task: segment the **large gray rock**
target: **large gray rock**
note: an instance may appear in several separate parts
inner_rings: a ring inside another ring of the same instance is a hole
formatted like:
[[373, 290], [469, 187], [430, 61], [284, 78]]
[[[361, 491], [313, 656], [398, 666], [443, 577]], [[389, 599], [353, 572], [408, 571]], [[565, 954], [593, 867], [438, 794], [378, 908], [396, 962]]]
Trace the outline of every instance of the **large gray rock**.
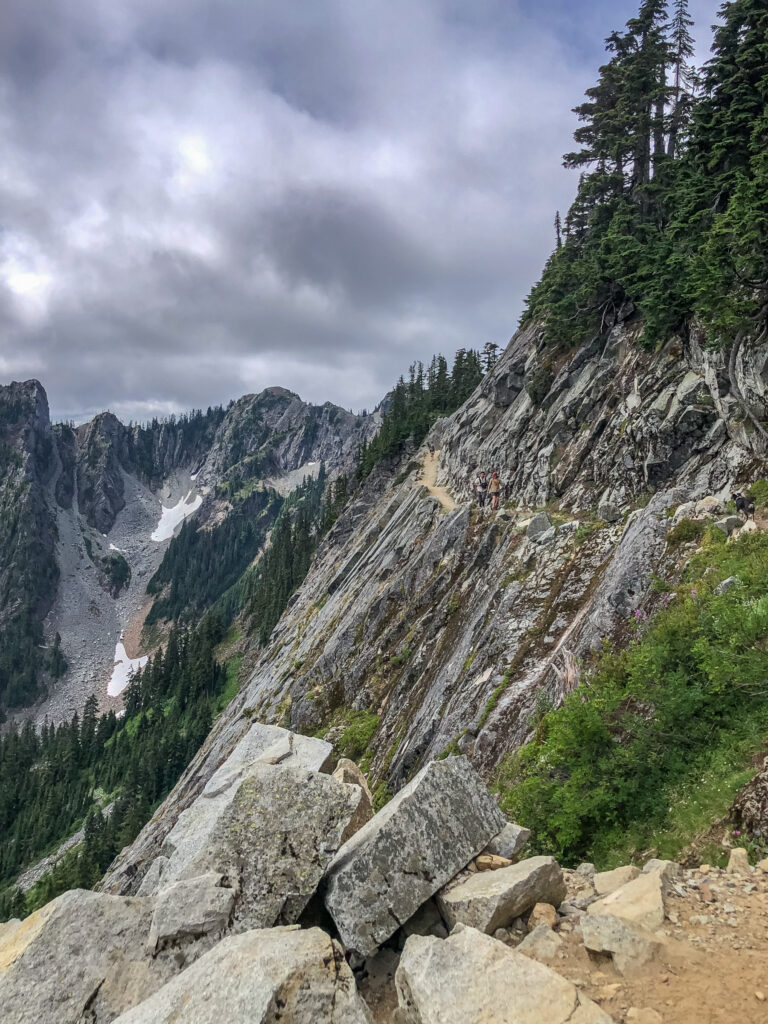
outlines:
[[399, 1008], [395, 1015], [399, 1024], [567, 1024], [612, 1024], [612, 1019], [578, 991], [574, 985], [547, 967], [494, 939], [471, 928], [462, 928], [444, 941], [433, 937], [411, 936], [406, 943], [396, 975]]
[[535, 542], [551, 528], [551, 521], [546, 513], [542, 512], [533, 516], [529, 522], [526, 531], [526, 535], [528, 539]]
[[0, 936], [0, 1019], [7, 1024], [76, 1024], [99, 993], [103, 1015], [98, 1020], [109, 1020], [138, 999], [148, 996], [166, 980], [170, 972], [160, 962], [150, 965], [143, 961], [151, 911], [151, 902], [142, 899], [114, 897], [81, 890], [71, 890], [28, 917], [18, 928], [4, 929]]
[[370, 1024], [371, 1018], [355, 986], [354, 978], [338, 945], [319, 929], [276, 928], [250, 931], [224, 939], [188, 969], [177, 976], [151, 997], [118, 1018], [115, 1024], [222, 1024], [321, 1024]]
[[661, 948], [661, 943], [647, 930], [620, 918], [607, 914], [586, 914], [581, 920], [582, 935], [585, 947], [594, 952], [611, 954], [614, 964], [619, 972], [624, 974], [640, 967], [654, 957]]
[[[207, 813], [193, 849], [192, 842], [197, 832], [191, 825], [196, 804], [187, 813], [182, 878], [188, 878], [211, 872], [223, 875], [231, 888], [238, 889], [234, 917], [241, 927], [260, 928], [295, 922], [314, 893], [326, 868], [341, 845], [341, 838], [362, 797], [361, 788], [339, 782], [330, 775], [279, 765], [255, 765], [246, 779], [240, 782], [231, 801], [219, 816], [212, 830]], [[171, 873], [177, 855], [173, 851], [164, 879]]]
[[430, 763], [373, 818], [342, 847], [327, 871], [325, 903], [347, 947], [368, 956], [424, 903], [486, 846], [490, 838], [499, 832], [506, 820], [465, 757], [455, 757]]
[[223, 876], [210, 873], [200, 877], [176, 883], [159, 893], [155, 903], [148, 940], [148, 949], [152, 953], [166, 945], [223, 931], [228, 927], [235, 900], [235, 892], [229, 888], [222, 887]]
[[552, 857], [535, 857], [495, 871], [474, 874], [456, 885], [448, 887], [437, 896], [440, 910], [449, 927], [462, 923], [492, 935], [496, 929], [505, 927], [513, 920], [530, 910], [536, 903], [548, 903], [557, 906], [565, 899], [566, 888], [561, 868]]
[[296, 735], [284, 729], [256, 723], [244, 736], [227, 759], [212, 776], [198, 798], [180, 814], [178, 820], [166, 839], [162, 852], [168, 859], [161, 872], [154, 873], [151, 866], [142, 884], [141, 895], [151, 895], [176, 880], [193, 877], [208, 869], [198, 867], [201, 848], [216, 842], [223, 820], [228, 814], [244, 780], [256, 772], [279, 771], [286, 768], [302, 769], [316, 773], [329, 766], [332, 753], [331, 745], [322, 740]]
[[500, 856], [512, 861], [519, 860], [520, 856], [528, 844], [531, 834], [530, 830], [508, 821], [499, 834], [491, 839], [483, 852], [496, 856]]

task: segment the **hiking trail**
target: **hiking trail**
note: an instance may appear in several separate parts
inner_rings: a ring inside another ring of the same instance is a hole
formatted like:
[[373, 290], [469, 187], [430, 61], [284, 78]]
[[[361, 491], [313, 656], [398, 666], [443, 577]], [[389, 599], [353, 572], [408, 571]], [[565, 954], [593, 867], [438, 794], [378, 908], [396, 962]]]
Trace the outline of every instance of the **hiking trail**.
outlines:
[[436, 485], [437, 469], [440, 451], [436, 450], [434, 456], [430, 456], [428, 452], [424, 457], [422, 465], [422, 474], [417, 483], [427, 488], [430, 494], [438, 499], [445, 510], [450, 512], [458, 506], [456, 502], [444, 487]]

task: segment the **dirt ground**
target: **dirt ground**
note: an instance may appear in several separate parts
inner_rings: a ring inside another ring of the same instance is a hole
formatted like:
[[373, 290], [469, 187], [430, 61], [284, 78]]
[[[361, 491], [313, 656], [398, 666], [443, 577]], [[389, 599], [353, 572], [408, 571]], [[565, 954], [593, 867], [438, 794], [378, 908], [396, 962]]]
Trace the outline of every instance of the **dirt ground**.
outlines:
[[[575, 984], [619, 1024], [734, 1024], [768, 1024], [768, 874], [755, 871], [749, 877], [730, 876], [720, 869], [686, 871], [667, 892], [667, 922], [656, 935], [664, 944], [659, 957], [624, 977], [615, 969], [610, 957], [588, 953], [580, 939], [577, 917], [561, 919], [557, 931], [564, 943], [556, 959], [543, 962]], [[384, 948], [367, 965], [359, 977], [360, 991], [372, 1011], [376, 1024], [390, 1024], [397, 1002], [394, 981], [398, 960], [396, 950]], [[637, 1016], [637, 1010], [651, 1010], [654, 1014]]]
[[436, 451], [434, 456], [426, 455], [424, 461], [422, 474], [418, 483], [427, 488], [430, 494], [438, 499], [446, 511], [451, 511], [457, 507], [457, 504], [446, 489], [436, 484], [437, 471], [440, 452]]
[[698, 869], [686, 872], [678, 891], [674, 886], [667, 896], [667, 921], [659, 936], [665, 941], [661, 957], [623, 978], [608, 959], [587, 953], [576, 932], [561, 934], [564, 941], [563, 958], [550, 963], [553, 968], [574, 982], [618, 1022], [624, 1022], [630, 1007], [655, 1009], [665, 1024], [720, 1024], [737, 1021], [741, 1024], [768, 1024], [768, 875], [756, 871], [751, 877], [729, 876], [719, 869], [702, 872]]

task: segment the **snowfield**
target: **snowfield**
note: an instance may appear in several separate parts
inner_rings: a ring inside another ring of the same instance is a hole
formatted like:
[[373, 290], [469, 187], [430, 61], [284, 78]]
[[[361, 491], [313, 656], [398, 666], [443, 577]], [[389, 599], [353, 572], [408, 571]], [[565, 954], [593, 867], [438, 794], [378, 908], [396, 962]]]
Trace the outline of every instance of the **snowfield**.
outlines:
[[203, 500], [201, 495], [195, 495], [190, 502], [193, 493], [190, 489], [187, 495], [183, 498], [173, 507], [162, 506], [162, 513], [158, 524], [155, 530], [151, 535], [151, 541], [160, 542], [170, 539], [179, 525], [199, 508]]
[[129, 683], [135, 671], [145, 666], [148, 660], [148, 655], [130, 660], [122, 642], [118, 641], [115, 648], [114, 664], [111, 677], [108, 684], [107, 691], [109, 696], [114, 697], [119, 695]]

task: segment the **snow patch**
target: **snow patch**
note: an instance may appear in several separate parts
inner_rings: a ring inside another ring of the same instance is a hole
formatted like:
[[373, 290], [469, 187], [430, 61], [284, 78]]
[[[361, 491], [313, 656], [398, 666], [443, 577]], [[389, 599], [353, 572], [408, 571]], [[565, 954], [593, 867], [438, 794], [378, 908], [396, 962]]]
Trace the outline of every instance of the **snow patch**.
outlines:
[[118, 547], [112, 543], [110, 543], [109, 546], [109, 550], [115, 551], [120, 553], [124, 553], [124, 550]]
[[112, 697], [118, 696], [127, 686], [135, 672], [145, 666], [148, 660], [148, 655], [133, 659], [129, 658], [122, 642], [116, 643], [113, 671], [107, 689], [108, 695]]
[[193, 493], [190, 489], [187, 495], [183, 498], [173, 507], [162, 506], [162, 513], [157, 527], [151, 535], [151, 541], [159, 542], [169, 539], [173, 536], [176, 529], [184, 520], [199, 508], [203, 500], [201, 495], [195, 495], [190, 502]]

